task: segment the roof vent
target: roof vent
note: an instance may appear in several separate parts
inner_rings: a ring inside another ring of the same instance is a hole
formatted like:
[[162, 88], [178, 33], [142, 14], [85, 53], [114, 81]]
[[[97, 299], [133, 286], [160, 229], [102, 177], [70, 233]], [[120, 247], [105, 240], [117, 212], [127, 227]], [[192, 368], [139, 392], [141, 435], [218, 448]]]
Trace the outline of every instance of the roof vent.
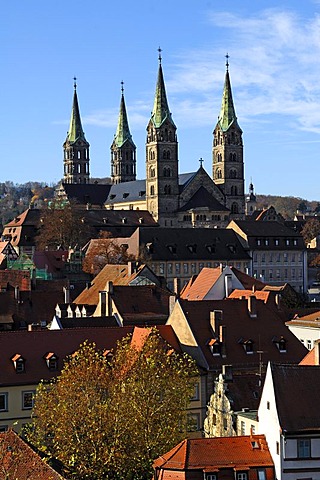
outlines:
[[129, 195], [130, 194], [126, 192], [124, 193], [123, 194], [123, 198], [127, 198]]

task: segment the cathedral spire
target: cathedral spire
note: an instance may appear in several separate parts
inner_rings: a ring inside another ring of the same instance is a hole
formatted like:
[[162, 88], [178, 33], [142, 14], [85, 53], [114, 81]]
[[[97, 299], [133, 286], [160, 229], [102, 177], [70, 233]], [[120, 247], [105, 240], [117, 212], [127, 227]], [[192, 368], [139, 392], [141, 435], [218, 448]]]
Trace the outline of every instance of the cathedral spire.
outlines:
[[121, 85], [121, 93], [120, 108], [116, 133], [111, 147], [111, 175], [112, 183], [116, 184], [136, 180], [136, 147], [132, 139], [129, 127], [124, 96], [124, 84], [122, 80]]
[[156, 128], [159, 128], [166, 119], [173, 125], [174, 125], [169, 108], [167, 99], [165, 86], [162, 68], [162, 62], [161, 49], [160, 46], [158, 50], [159, 54], [159, 65], [155, 96], [153, 109], [152, 111], [151, 118]]
[[133, 143], [132, 138], [129, 127], [124, 96], [124, 83], [122, 80], [121, 85], [121, 94], [120, 109], [119, 113], [118, 122], [115, 138], [115, 142], [117, 147], [121, 147], [124, 143], [127, 140]]
[[218, 121], [222, 130], [225, 131], [229, 128], [232, 123], [236, 123], [237, 121], [232, 95], [231, 83], [229, 73], [229, 56], [227, 53], [226, 58], [226, 70], [224, 87], [222, 99], [222, 103]]
[[89, 153], [89, 144], [86, 140], [82, 127], [79, 107], [77, 95], [77, 89], [76, 78], [74, 78], [74, 89], [73, 102], [69, 130], [67, 134], [67, 137], [63, 145], [64, 153], [64, 183], [75, 183], [82, 184], [89, 183], [90, 172], [89, 171], [89, 164], [90, 160]]
[[74, 142], [78, 139], [81, 139], [85, 141], [85, 136], [82, 127], [79, 107], [77, 95], [77, 88], [76, 77], [74, 77], [74, 89], [73, 102], [70, 123], [69, 130], [67, 136], [67, 140], [70, 142]]

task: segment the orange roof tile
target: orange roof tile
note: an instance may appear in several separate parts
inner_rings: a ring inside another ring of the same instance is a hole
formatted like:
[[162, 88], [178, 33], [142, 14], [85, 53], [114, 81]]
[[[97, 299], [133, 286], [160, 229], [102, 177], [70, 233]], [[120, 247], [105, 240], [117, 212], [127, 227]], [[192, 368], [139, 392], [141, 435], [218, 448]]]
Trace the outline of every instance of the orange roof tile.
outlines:
[[1, 478], [13, 478], [21, 480], [37, 479], [46, 480], [63, 480], [63, 477], [54, 470], [48, 464], [43, 461], [39, 455], [12, 430], [0, 434], [1, 466]]
[[251, 436], [220, 437], [196, 439], [186, 439], [155, 461], [153, 466], [156, 468], [179, 470], [198, 470], [206, 472], [228, 468], [237, 469], [246, 469], [252, 467], [273, 467], [273, 463], [264, 434]]
[[184, 299], [191, 300], [200, 300], [204, 299], [207, 293], [208, 293], [222, 273], [220, 267], [214, 268], [210, 268], [204, 267], [200, 272], [194, 281], [190, 283], [190, 286], [180, 293], [180, 297]]

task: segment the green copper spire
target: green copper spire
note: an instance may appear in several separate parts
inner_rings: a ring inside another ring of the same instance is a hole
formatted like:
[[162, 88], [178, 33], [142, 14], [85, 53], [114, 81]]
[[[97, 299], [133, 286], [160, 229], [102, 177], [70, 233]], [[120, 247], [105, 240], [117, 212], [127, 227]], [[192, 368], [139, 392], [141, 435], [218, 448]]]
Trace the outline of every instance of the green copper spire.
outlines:
[[69, 130], [67, 136], [67, 140], [72, 143], [76, 141], [76, 140], [80, 138], [85, 141], [86, 141], [84, 133], [82, 127], [79, 108], [76, 87], [77, 89], [76, 78], [74, 78], [74, 90], [73, 103], [70, 122]]
[[159, 128], [166, 119], [168, 119], [170, 123], [174, 125], [169, 108], [167, 99], [165, 86], [161, 62], [162, 60], [161, 54], [161, 50], [159, 47], [159, 66], [155, 97], [153, 109], [152, 113], [151, 118], [156, 128]]
[[131, 142], [134, 145], [130, 131], [129, 126], [126, 109], [124, 97], [124, 93], [123, 82], [121, 82], [121, 98], [119, 115], [117, 129], [116, 134], [114, 140], [115, 145], [120, 148], [127, 140]]
[[226, 65], [226, 72], [224, 88], [223, 92], [222, 103], [219, 117], [218, 122], [222, 130], [225, 131], [229, 128], [232, 123], [237, 122], [237, 119], [233, 102], [232, 94], [231, 85], [229, 74], [229, 64], [228, 60], [229, 56], [227, 53], [226, 58], [227, 58]]

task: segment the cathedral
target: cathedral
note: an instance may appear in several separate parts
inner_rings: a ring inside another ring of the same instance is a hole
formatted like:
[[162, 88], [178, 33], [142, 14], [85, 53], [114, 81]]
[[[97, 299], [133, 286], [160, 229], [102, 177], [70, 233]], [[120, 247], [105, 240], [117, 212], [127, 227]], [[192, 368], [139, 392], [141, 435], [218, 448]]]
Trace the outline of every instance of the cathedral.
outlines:
[[163, 72], [161, 51], [159, 48], [158, 71], [153, 108], [146, 130], [146, 179], [136, 180], [136, 147], [130, 132], [122, 82], [119, 117], [117, 128], [111, 147], [111, 185], [90, 184], [89, 164], [90, 162], [89, 145], [83, 132], [77, 94], [76, 83], [74, 83], [74, 96], [69, 130], [63, 146], [64, 152], [64, 177], [58, 193], [70, 198], [74, 197], [82, 204], [101, 207], [111, 210], [148, 210], [160, 226], [175, 227], [224, 227], [233, 219], [243, 219], [245, 215], [244, 170], [242, 132], [237, 120], [233, 99], [229, 71], [229, 64], [227, 55], [226, 69], [220, 113], [213, 133], [212, 156], [212, 177], [204, 170], [201, 159], [198, 171], [179, 174], [179, 161], [177, 129], [170, 111]]

